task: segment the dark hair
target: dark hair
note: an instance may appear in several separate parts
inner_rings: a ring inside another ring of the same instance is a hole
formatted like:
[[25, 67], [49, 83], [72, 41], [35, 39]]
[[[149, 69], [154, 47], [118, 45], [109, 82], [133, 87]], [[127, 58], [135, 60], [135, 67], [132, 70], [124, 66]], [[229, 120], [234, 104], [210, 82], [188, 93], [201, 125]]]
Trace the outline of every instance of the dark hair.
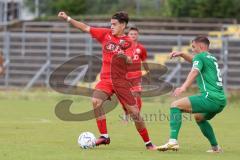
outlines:
[[120, 22], [118, 23], [126, 23], [127, 26], [129, 20], [128, 13], [124, 12], [125, 11], [121, 11], [116, 13], [112, 16], [112, 19], [116, 19]]
[[131, 26], [128, 31], [129, 32], [132, 30], [139, 32], [139, 29], [135, 26]]
[[203, 43], [209, 47], [210, 43], [209, 39], [205, 36], [198, 36], [192, 41], [198, 43], [200, 43], [198, 42]]

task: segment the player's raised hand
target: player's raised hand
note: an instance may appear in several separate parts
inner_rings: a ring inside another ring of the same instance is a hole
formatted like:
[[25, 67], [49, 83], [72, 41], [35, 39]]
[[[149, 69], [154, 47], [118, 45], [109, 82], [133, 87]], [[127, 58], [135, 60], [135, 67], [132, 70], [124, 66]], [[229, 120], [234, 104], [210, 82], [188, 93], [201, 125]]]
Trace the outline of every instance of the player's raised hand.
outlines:
[[67, 20], [68, 16], [65, 12], [59, 12], [58, 15], [58, 17], [62, 19]]
[[181, 56], [183, 53], [178, 51], [174, 51], [169, 54], [170, 59], [172, 59], [172, 58]]
[[117, 55], [119, 58], [123, 58], [126, 59], [127, 57], [127, 56], [122, 50], [118, 52]]
[[119, 51], [117, 55], [118, 58], [122, 58], [125, 59], [126, 63], [132, 63], [132, 58], [126, 55], [123, 51]]

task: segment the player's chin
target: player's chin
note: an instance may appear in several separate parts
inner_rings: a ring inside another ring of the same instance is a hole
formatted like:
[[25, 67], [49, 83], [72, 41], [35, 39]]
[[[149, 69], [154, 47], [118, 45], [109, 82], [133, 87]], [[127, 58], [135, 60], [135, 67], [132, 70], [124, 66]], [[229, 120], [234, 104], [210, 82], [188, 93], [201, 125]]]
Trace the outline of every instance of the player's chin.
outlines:
[[112, 31], [112, 35], [114, 35], [115, 37], [116, 33], [113, 29]]

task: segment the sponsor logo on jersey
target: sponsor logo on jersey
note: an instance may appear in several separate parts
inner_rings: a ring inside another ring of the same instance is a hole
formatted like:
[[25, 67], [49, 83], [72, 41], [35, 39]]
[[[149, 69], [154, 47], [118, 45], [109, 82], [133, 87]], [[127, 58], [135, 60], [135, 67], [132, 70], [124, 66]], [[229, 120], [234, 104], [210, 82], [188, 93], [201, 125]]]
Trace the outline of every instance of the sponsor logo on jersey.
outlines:
[[104, 47], [104, 50], [107, 52], [118, 52], [122, 50], [124, 50], [122, 51], [126, 50], [131, 47], [131, 42], [124, 40], [120, 40], [119, 44], [117, 44], [113, 42], [110, 41], [109, 43], [108, 41]]

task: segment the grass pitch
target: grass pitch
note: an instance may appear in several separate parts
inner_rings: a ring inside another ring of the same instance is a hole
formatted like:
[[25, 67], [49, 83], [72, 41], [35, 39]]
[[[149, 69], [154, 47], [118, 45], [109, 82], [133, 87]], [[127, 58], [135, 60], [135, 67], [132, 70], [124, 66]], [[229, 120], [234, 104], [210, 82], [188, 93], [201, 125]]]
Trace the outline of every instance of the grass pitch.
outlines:
[[[239, 123], [240, 119], [239, 94], [235, 94], [230, 97], [228, 105], [223, 112], [216, 116], [211, 122], [216, 133], [217, 139], [224, 150], [224, 154], [209, 154], [205, 152], [209, 147], [208, 141], [203, 136], [194, 121], [192, 116], [188, 114], [184, 114], [183, 122], [179, 140], [180, 146], [180, 151], [176, 152], [169, 152], [147, 151], [132, 122], [124, 125], [121, 120], [122, 114], [122, 110], [120, 106], [111, 112], [107, 114], [108, 129], [112, 143], [108, 146], [102, 146], [92, 149], [87, 150], [81, 149], [77, 144], [77, 139], [80, 133], [86, 131], [92, 132], [98, 137], [97, 127], [94, 120], [79, 122], [66, 122], [58, 119], [54, 112], [55, 106], [61, 99], [72, 99], [74, 102], [71, 111], [75, 113], [80, 113], [91, 109], [91, 105], [90, 98], [68, 96], [60, 95], [56, 93], [42, 91], [27, 93], [1, 91], [0, 96], [0, 160], [67, 160], [93, 160], [97, 159], [102, 160], [111, 160], [116, 159], [121, 160], [132, 159], [130, 160], [159, 159], [174, 159], [178, 160], [187, 159], [232, 159], [230, 160], [239, 159], [240, 155], [240, 127]], [[173, 99], [168, 95], [144, 100], [142, 113], [147, 125], [151, 139], [157, 145], [161, 145], [167, 141], [169, 133], [169, 120], [168, 122], [169, 111], [168, 107]]]

